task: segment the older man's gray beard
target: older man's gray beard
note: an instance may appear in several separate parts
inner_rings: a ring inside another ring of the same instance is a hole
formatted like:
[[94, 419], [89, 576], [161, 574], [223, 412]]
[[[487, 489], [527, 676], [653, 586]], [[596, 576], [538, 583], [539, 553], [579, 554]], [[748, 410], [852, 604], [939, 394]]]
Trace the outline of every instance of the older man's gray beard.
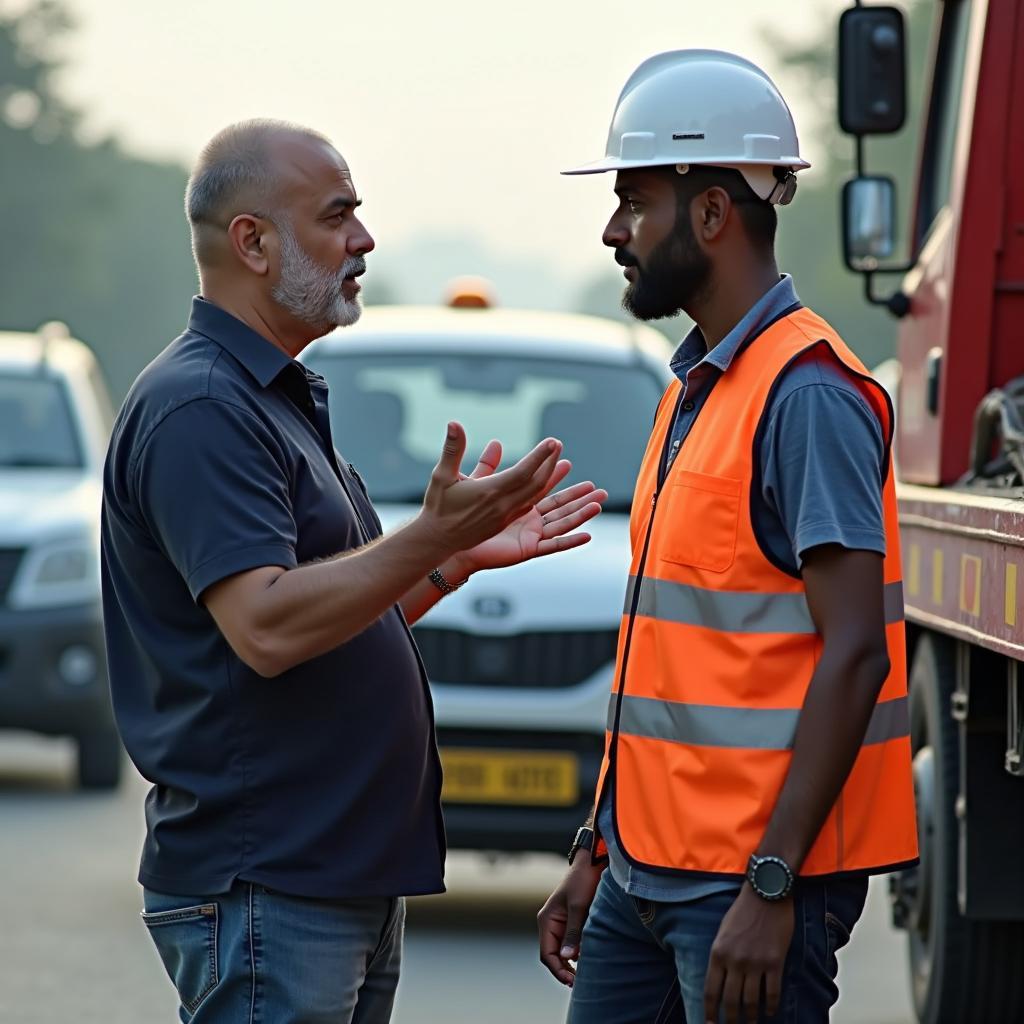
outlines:
[[358, 298], [347, 299], [342, 290], [344, 279], [366, 269], [363, 257], [348, 257], [339, 270], [333, 271], [316, 262], [302, 247], [288, 223], [283, 221], [276, 224], [281, 242], [281, 267], [279, 280], [272, 290], [272, 298], [298, 320], [325, 332], [336, 326], [348, 326], [358, 321], [362, 310]]

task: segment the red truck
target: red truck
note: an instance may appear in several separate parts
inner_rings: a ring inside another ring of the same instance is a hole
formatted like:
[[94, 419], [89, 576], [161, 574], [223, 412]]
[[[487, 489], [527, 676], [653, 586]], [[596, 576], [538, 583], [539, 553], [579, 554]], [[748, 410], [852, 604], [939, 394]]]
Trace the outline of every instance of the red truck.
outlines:
[[[857, 176], [843, 188], [843, 245], [847, 267], [864, 275], [868, 297], [898, 317], [897, 451], [909, 660], [912, 743], [921, 846], [920, 868], [891, 877], [893, 923], [908, 932], [914, 1004], [922, 1024], [1011, 1024], [1024, 1021], [1024, 643], [1024, 0], [942, 0], [938, 6], [912, 216], [909, 264], [894, 265], [895, 190], [891, 179], [864, 173], [865, 137], [898, 130], [904, 119], [904, 22], [897, 8], [859, 5], [843, 13], [840, 22], [839, 122], [857, 143]], [[903, 274], [894, 294], [878, 295], [876, 274]]]

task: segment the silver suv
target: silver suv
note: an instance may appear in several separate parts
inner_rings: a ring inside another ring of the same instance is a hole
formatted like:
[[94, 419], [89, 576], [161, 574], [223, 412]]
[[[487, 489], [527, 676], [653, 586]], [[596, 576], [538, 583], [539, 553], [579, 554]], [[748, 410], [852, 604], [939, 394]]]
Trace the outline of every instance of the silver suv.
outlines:
[[73, 737], [77, 741], [80, 785], [85, 788], [111, 788], [119, 782], [122, 748], [113, 724], [108, 688], [101, 617], [98, 545], [103, 457], [112, 422], [112, 408], [95, 359], [87, 346], [69, 337], [63, 325], [53, 324], [34, 334], [0, 332], [0, 727]]

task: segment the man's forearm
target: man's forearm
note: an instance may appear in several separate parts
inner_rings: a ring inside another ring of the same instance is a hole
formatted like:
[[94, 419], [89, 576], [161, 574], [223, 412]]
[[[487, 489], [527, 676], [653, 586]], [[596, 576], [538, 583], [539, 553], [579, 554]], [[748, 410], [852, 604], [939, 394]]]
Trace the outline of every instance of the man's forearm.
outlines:
[[255, 645], [261, 654], [260, 674], [276, 675], [296, 665], [333, 649], [365, 630], [451, 555], [432, 534], [415, 521], [371, 544], [337, 557], [279, 573], [261, 593], [257, 605], [249, 611], [252, 627], [258, 638]]
[[795, 872], [799, 870], [837, 799], [859, 753], [878, 694], [888, 672], [888, 660], [882, 652], [831, 651], [826, 646], [808, 691], [797, 727], [791, 764], [784, 785], [757, 853], [782, 857]]

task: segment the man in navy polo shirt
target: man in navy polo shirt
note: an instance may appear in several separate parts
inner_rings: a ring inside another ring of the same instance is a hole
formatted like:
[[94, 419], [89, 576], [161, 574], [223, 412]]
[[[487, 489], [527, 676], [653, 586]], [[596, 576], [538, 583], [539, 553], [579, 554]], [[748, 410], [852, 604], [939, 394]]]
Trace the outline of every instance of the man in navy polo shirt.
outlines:
[[405, 895], [442, 892], [445, 845], [439, 804], [440, 774], [428, 686], [408, 625], [472, 573], [573, 547], [590, 538], [573, 530], [597, 514], [606, 495], [588, 482], [551, 493], [570, 469], [552, 438], [499, 473], [500, 444], [490, 443], [469, 478], [460, 473], [466, 435], [452, 423], [417, 519], [385, 538], [359, 478], [333, 446], [325, 382], [294, 359], [310, 341], [359, 317], [358, 281], [373, 240], [355, 213], [359, 203], [347, 165], [322, 135], [286, 124], [260, 121], [231, 126], [209, 142], [190, 178], [186, 202], [203, 296], [194, 300], [187, 330], [141, 373], [116, 421], [105, 471], [102, 543], [105, 618], [114, 706], [123, 741], [140, 773], [154, 784], [146, 800], [147, 832], [139, 878], [145, 890], [143, 917], [179, 996], [183, 1022], [377, 1022], [389, 1019], [398, 977]]

